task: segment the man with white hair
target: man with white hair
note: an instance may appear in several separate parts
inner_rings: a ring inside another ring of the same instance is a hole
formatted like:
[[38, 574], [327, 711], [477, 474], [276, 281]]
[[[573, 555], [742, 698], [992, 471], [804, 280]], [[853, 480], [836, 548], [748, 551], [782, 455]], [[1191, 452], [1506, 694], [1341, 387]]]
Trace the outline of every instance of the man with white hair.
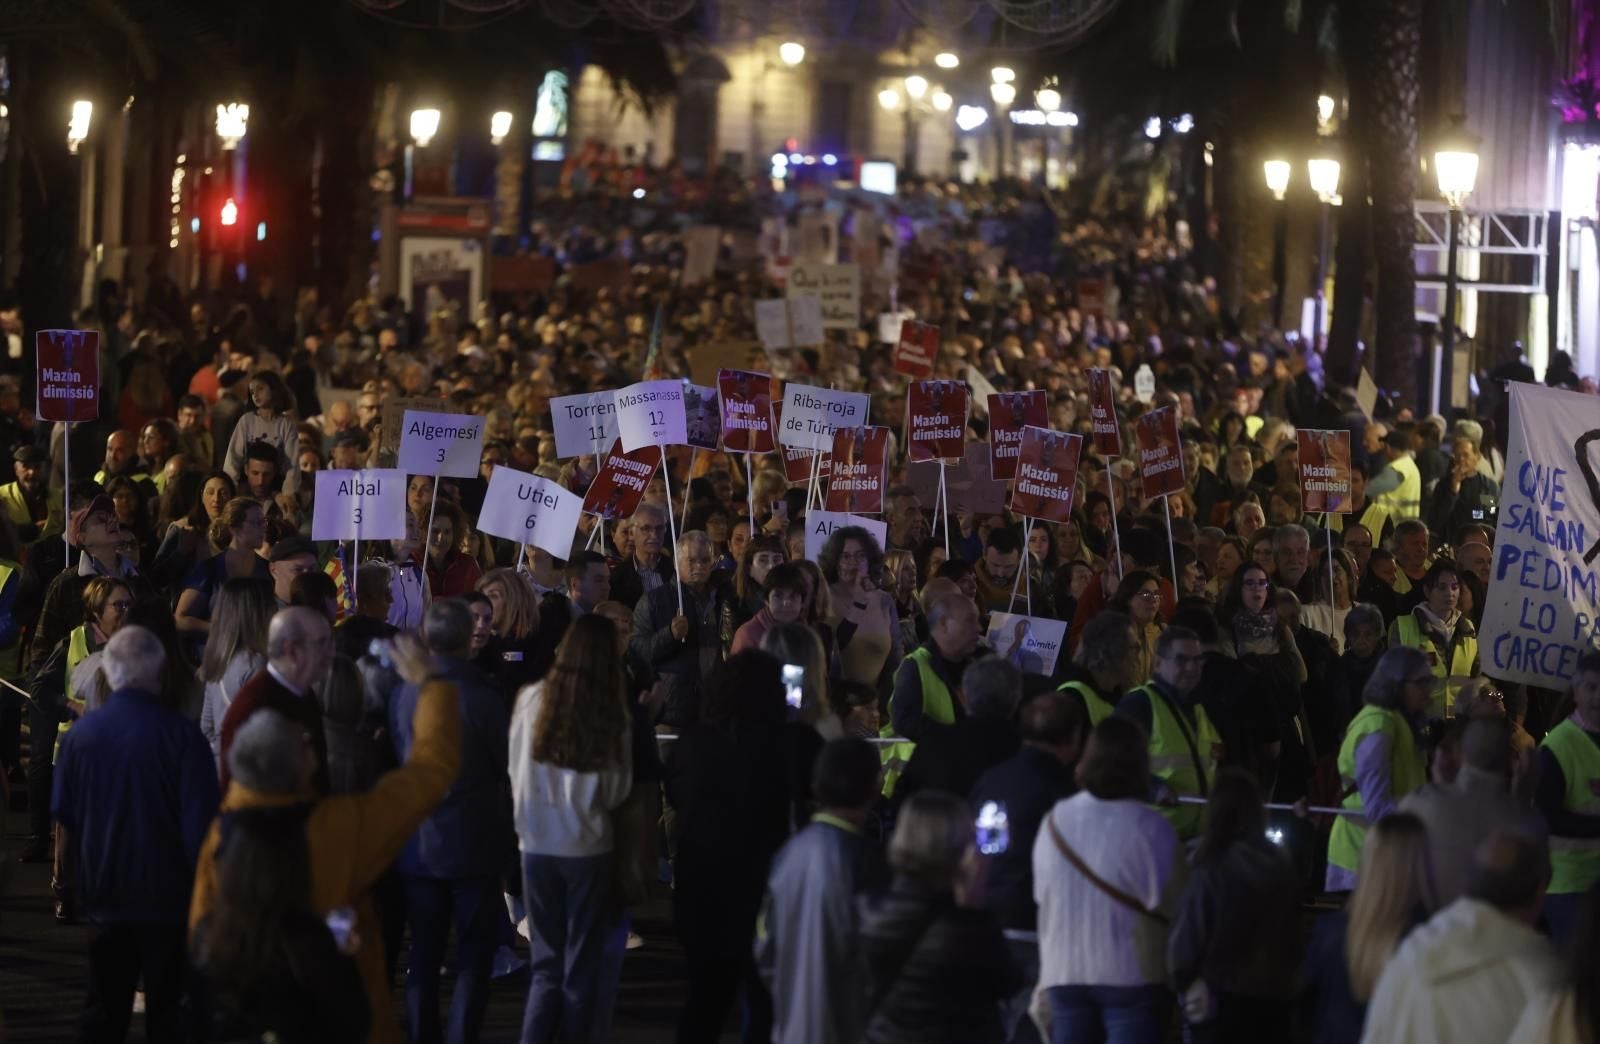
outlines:
[[669, 533], [669, 521], [663, 508], [656, 504], [647, 502], [640, 505], [628, 523], [633, 552], [628, 559], [613, 570], [610, 597], [633, 609], [637, 607], [642, 596], [671, 585], [674, 578], [672, 557], [663, 551], [663, 545]]
[[677, 730], [697, 721], [701, 685], [722, 658], [722, 615], [734, 596], [725, 574], [714, 573], [715, 550], [707, 534], [698, 530], [680, 534], [677, 562], [679, 583], [665, 585], [640, 597], [635, 612], [631, 649], [634, 656], [653, 670], [668, 684], [668, 697], [659, 723]]
[[1313, 600], [1312, 582], [1309, 574], [1310, 552], [1310, 535], [1306, 528], [1298, 524], [1287, 524], [1277, 528], [1273, 535], [1273, 551], [1276, 568], [1274, 580], [1277, 585], [1293, 591], [1303, 604]]
[[220, 730], [221, 784], [225, 794], [230, 780], [229, 753], [234, 734], [258, 709], [272, 709], [302, 726], [310, 737], [317, 763], [314, 779], [317, 794], [329, 793], [326, 744], [321, 709], [311, 689], [327, 676], [333, 653], [333, 636], [325, 616], [306, 607], [289, 607], [276, 612], [269, 627], [267, 655], [269, 664], [241, 687], [229, 707]]
[[165, 652], [155, 634], [131, 624], [118, 630], [106, 645], [102, 670], [112, 690], [102, 707], [88, 714], [67, 734], [58, 756], [51, 807], [66, 864], [75, 870], [77, 897], [93, 932], [89, 947], [89, 984], [80, 1024], [80, 1040], [122, 1040], [127, 1034], [136, 986], [142, 981], [146, 999], [145, 1040], [183, 1040], [182, 998], [186, 948], [186, 920], [198, 854], [218, 805], [217, 780], [209, 747], [198, 727], [169, 704], [169, 695], [160, 691]]

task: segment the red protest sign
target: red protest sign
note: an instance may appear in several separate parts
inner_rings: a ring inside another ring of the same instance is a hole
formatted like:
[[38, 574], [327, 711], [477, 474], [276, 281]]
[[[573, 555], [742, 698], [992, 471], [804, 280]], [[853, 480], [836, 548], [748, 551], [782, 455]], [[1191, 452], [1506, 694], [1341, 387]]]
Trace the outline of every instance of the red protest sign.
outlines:
[[1080, 435], [1057, 432], [1047, 428], [1029, 425], [1023, 429], [1017, 461], [1017, 470], [1011, 497], [1011, 511], [1036, 519], [1060, 523], [1070, 522], [1083, 439]]
[[860, 427], [836, 430], [831, 454], [832, 471], [824, 510], [863, 514], [874, 514], [883, 512], [884, 491], [887, 484], [889, 429], [884, 427]]
[[1183, 490], [1185, 485], [1184, 466], [1180, 441], [1177, 407], [1166, 407], [1143, 414], [1135, 423], [1139, 466], [1144, 499], [1149, 500]]
[[[792, 485], [809, 485], [811, 481], [814, 453], [810, 449], [781, 445], [777, 448], [781, 454], [786, 480]], [[831, 472], [831, 459], [828, 454], [820, 454], [820, 459], [816, 465], [819, 482], [828, 479]], [[775, 394], [772, 401], [772, 412], [774, 429], [781, 425], [783, 402], [781, 394]]]
[[1078, 308], [1085, 315], [1090, 315], [1100, 318], [1104, 318], [1105, 296], [1105, 281], [1100, 279], [1081, 278], [1077, 281], [1076, 292]]
[[940, 338], [938, 326], [905, 319], [901, 324], [900, 335], [893, 352], [893, 370], [915, 379], [926, 379], [932, 376], [939, 349]]
[[1297, 433], [1298, 471], [1303, 504], [1305, 512], [1347, 513], [1351, 511], [1351, 433], [1347, 430], [1298, 429]]
[[1091, 429], [1095, 451], [1103, 455], [1121, 456], [1121, 431], [1117, 419], [1115, 403], [1115, 389], [1112, 372], [1102, 368], [1092, 368], [1088, 370]]
[[907, 392], [907, 448], [909, 461], [963, 458], [969, 394], [966, 384], [960, 381], [925, 381], [912, 382]]
[[586, 513], [612, 519], [631, 516], [636, 510], [660, 463], [660, 448], [654, 445], [642, 446], [630, 453], [623, 453], [619, 438], [607, 454], [583, 501], [582, 510]]
[[1044, 428], [1049, 426], [1047, 393], [1042, 391], [996, 393], [988, 396], [990, 477], [996, 480], [1011, 480], [1015, 475], [1018, 451], [1024, 427], [1031, 426]]
[[100, 336], [97, 331], [45, 330], [38, 332], [36, 339], [37, 374], [37, 416], [44, 420], [63, 422], [93, 421], [99, 417], [99, 354]]
[[716, 382], [721, 394], [722, 433], [724, 449], [731, 452], [768, 453], [774, 449], [773, 403], [773, 380], [770, 374], [738, 370], [720, 369]]

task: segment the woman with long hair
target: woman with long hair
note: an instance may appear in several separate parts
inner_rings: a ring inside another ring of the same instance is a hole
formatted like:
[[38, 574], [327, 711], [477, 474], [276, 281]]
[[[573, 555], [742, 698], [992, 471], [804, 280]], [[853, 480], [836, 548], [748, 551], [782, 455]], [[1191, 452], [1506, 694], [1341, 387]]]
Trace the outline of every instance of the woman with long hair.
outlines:
[[[1321, 556], [1311, 565], [1313, 600], [1301, 607], [1300, 620], [1303, 625], [1322, 634], [1337, 636], [1345, 632], [1345, 620], [1354, 604], [1356, 570], [1353, 558], [1343, 548], [1332, 548], [1333, 576], [1331, 593], [1329, 586], [1328, 550], [1324, 549]], [[1340, 651], [1340, 646], [1336, 638], [1335, 651]]]
[[1133, 570], [1124, 575], [1106, 608], [1125, 614], [1131, 619], [1136, 640], [1129, 652], [1134, 664], [1128, 676], [1131, 685], [1141, 685], [1152, 676], [1155, 645], [1164, 627], [1160, 617], [1161, 590], [1159, 577], [1154, 573], [1143, 570]]
[[234, 428], [224, 457], [223, 470], [237, 482], [242, 480], [247, 447], [253, 442], [265, 442], [278, 452], [278, 473], [283, 477], [284, 492], [294, 492], [298, 483], [298, 469], [294, 466], [298, 445], [298, 425], [291, 414], [294, 402], [282, 378], [275, 372], [263, 370], [251, 375], [248, 385], [248, 394], [252, 409], [241, 415]]
[[432, 597], [438, 599], [456, 597], [475, 588], [483, 572], [476, 558], [461, 549], [470, 534], [470, 526], [465, 514], [456, 504], [440, 497], [434, 506], [431, 532], [427, 536], [426, 569]]
[[816, 562], [828, 584], [835, 612], [829, 616], [839, 656], [839, 674], [842, 680], [869, 685], [882, 692], [902, 658], [899, 622], [893, 596], [883, 588], [884, 552], [872, 535], [859, 526], [846, 526], [832, 531]]
[[290, 1044], [365, 1040], [372, 1017], [358, 969], [327, 924], [312, 908], [310, 859], [301, 807], [245, 809], [227, 816], [214, 861], [214, 893], [210, 911], [194, 926], [189, 947], [207, 999], [210, 1023], [205, 1029], [205, 1040], [275, 1040]]
[[626, 800], [631, 786], [630, 719], [614, 625], [601, 615], [588, 614], [575, 619], [562, 641], [547, 677], [519, 692], [509, 734], [514, 813], [522, 862], [523, 898], [527, 905], [531, 942], [529, 991], [520, 1039], [535, 1043], [604, 1039], [596, 1030], [606, 1015], [595, 1002], [615, 987], [602, 981], [603, 955], [617, 912], [611, 896], [615, 844], [611, 812]]
[[1412, 814], [1396, 813], [1381, 817], [1370, 829], [1360, 856], [1361, 874], [1351, 899], [1342, 911], [1322, 917], [1312, 930], [1301, 988], [1301, 1011], [1310, 1031], [1305, 1036], [1318, 1044], [1356, 1044], [1361, 1038], [1367, 1007], [1382, 971], [1407, 934], [1431, 915], [1437, 907], [1426, 829], [1421, 820]]
[[1290, 1003], [1299, 956], [1298, 935], [1282, 930], [1299, 915], [1298, 890], [1294, 866], [1286, 851], [1267, 837], [1267, 820], [1260, 789], [1253, 777], [1239, 768], [1223, 768], [1214, 779], [1202, 834], [1169, 941], [1167, 969], [1176, 994], [1189, 1002], [1184, 1005], [1191, 1043], [1291, 1039]]
[[156, 546], [147, 508], [145, 492], [138, 484], [126, 476], [118, 476], [109, 480], [106, 485], [106, 493], [112, 500], [117, 520], [136, 548], [136, 561], [141, 564], [152, 562]]
[[200, 482], [198, 494], [183, 516], [168, 525], [154, 559], [153, 572], [160, 586], [176, 586], [199, 563], [225, 550], [226, 542], [220, 546], [213, 544], [210, 538], [211, 526], [222, 514], [227, 504], [238, 496], [235, 481], [223, 471], [213, 471]]
[[267, 633], [277, 606], [271, 581], [254, 576], [227, 579], [217, 594], [212, 607], [212, 622], [197, 675], [204, 688], [200, 727], [220, 764], [220, 734], [223, 720], [233, 698], [247, 681], [266, 666]]
[[264, 538], [265, 517], [261, 503], [249, 497], [239, 497], [229, 502], [218, 520], [211, 525], [211, 542], [225, 546], [223, 552], [204, 561], [191, 572], [178, 599], [175, 615], [178, 630], [187, 637], [197, 652], [210, 628], [212, 600], [218, 590], [231, 578], [271, 579], [269, 564], [258, 552]]
[[748, 542], [733, 578], [734, 599], [730, 603], [731, 616], [730, 623], [734, 632], [760, 612], [767, 603], [767, 595], [764, 587], [766, 578], [770, 570], [788, 560], [781, 537], [761, 534]]
[[1213, 601], [1217, 601], [1228, 590], [1234, 576], [1249, 558], [1248, 550], [1244, 541], [1236, 536], [1226, 536], [1218, 546], [1215, 562], [1215, 571], [1207, 586], [1208, 594]]

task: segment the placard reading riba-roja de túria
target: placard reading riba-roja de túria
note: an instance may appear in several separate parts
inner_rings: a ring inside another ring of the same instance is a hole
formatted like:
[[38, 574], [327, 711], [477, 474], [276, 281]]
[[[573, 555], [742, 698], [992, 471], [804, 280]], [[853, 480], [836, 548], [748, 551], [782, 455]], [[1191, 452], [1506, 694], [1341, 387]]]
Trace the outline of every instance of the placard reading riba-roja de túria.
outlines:
[[484, 431], [484, 417], [413, 411], [404, 413], [398, 460], [400, 468], [409, 473], [469, 478], [478, 475]]
[[384, 540], [405, 538], [406, 532], [406, 472], [396, 469], [368, 470], [324, 470], [316, 473], [312, 539], [317, 540]]
[[1600, 414], [1593, 396], [1513, 382], [1510, 388], [1509, 439], [1485, 613], [1478, 631], [1481, 671], [1503, 683], [1524, 683], [1564, 691], [1574, 678], [1579, 656], [1600, 640], [1600, 595], [1595, 566], [1600, 555], [1600, 479], [1596, 462], [1600, 455]]
[[790, 384], [785, 386], [778, 438], [780, 444], [798, 449], [826, 451], [830, 449], [837, 429], [867, 426], [871, 398], [868, 394], [825, 389], [807, 385]]
[[482, 531], [519, 543], [531, 544], [562, 560], [571, 557], [573, 540], [582, 510], [583, 498], [564, 489], [557, 483], [503, 466], [497, 466], [492, 474], [477, 524]]

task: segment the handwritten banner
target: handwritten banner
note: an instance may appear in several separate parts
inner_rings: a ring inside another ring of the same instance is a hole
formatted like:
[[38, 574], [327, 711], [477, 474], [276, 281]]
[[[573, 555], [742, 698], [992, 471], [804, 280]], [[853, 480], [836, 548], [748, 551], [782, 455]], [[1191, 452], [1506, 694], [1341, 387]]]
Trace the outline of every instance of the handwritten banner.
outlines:
[[808, 294], [790, 298], [757, 300], [755, 304], [755, 320], [758, 337], [768, 349], [798, 348], [820, 345], [825, 339], [821, 301], [815, 294]]
[[787, 294], [791, 299], [803, 295], [815, 295], [820, 303], [823, 329], [855, 330], [860, 324], [860, 270], [856, 263], [832, 264], [796, 263], [790, 271], [787, 286]]

